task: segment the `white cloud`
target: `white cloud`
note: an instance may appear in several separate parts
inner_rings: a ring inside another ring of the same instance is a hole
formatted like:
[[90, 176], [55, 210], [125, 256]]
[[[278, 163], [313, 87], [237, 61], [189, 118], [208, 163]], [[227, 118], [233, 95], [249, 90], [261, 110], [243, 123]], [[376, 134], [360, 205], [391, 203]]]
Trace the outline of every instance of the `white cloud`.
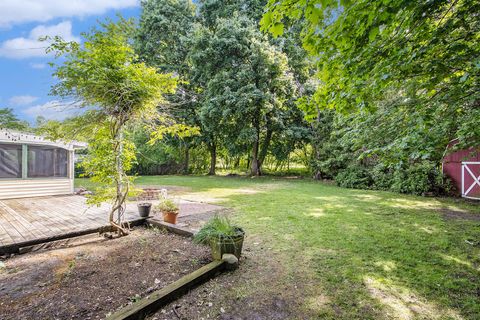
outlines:
[[68, 103], [63, 103], [60, 101], [53, 100], [43, 104], [37, 105], [27, 108], [22, 111], [25, 115], [35, 119], [39, 116], [42, 116], [50, 120], [64, 120], [65, 118], [74, 116], [82, 113], [82, 109], [81, 111], [76, 104]]
[[7, 40], [1, 43], [0, 48], [0, 56], [16, 59], [19, 59], [35, 57], [46, 57], [45, 48], [49, 43], [41, 42], [37, 39], [44, 36], [60, 36], [67, 41], [80, 41], [80, 39], [72, 34], [72, 25], [70, 21], [65, 21], [58, 24], [49, 26], [43, 25], [39, 25], [31, 30], [27, 38], [21, 37]]
[[47, 64], [43, 63], [30, 63], [29, 65], [34, 69], [42, 69], [46, 68]]
[[54, 18], [77, 17], [82, 17], [92, 15], [102, 14], [111, 9], [119, 10], [125, 8], [137, 6], [140, 0], [0, 0], [0, 26], [10, 26], [16, 24], [28, 22], [46, 22]]
[[21, 96], [14, 96], [12, 97], [8, 100], [9, 104], [9, 105], [16, 106], [24, 106], [29, 105], [39, 99], [38, 98], [38, 97], [27, 95], [23, 95]]

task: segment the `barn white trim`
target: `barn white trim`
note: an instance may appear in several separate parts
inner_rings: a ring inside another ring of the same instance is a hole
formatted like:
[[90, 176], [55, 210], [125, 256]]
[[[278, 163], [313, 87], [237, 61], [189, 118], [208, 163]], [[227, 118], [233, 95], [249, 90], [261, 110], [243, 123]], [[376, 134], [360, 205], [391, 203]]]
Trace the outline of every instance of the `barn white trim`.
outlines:
[[[476, 186], [480, 187], [480, 175], [477, 177], [473, 172], [471, 168], [470, 169], [470, 165], [480, 165], [480, 162], [466, 161], [467, 162], [462, 162], [462, 170], [461, 179], [462, 189], [461, 191], [462, 197], [471, 199], [480, 200], [480, 197], [470, 196], [469, 194], [474, 187]], [[473, 179], [473, 183], [470, 186], [466, 187], [465, 182], [465, 173], [467, 172], [469, 176]]]

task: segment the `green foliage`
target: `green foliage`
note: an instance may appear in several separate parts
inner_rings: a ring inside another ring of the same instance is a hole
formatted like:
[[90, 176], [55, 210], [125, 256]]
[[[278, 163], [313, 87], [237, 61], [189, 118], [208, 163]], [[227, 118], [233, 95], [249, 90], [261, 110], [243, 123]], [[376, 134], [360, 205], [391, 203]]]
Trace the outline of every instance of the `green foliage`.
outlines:
[[141, 3], [143, 9], [140, 19], [138, 28], [135, 32], [135, 49], [141, 59], [151, 66], [154, 66], [164, 72], [175, 72], [183, 76], [187, 73], [189, 68], [186, 58], [189, 50], [188, 46], [189, 36], [192, 31], [195, 18], [195, 5], [189, 0], [167, 0], [163, 1], [151, 0], [146, 0]]
[[[251, 150], [252, 163], [257, 164], [257, 169], [252, 168], [252, 174], [259, 174], [261, 166], [271, 146], [272, 140], [283, 141], [300, 141], [304, 136], [301, 131], [302, 118], [297, 109], [289, 100], [295, 96], [296, 88], [286, 55], [270, 43], [256, 28], [252, 20], [242, 16], [235, 16], [229, 19], [217, 19], [215, 28], [211, 29], [201, 26], [197, 28], [191, 54], [194, 77], [203, 87], [203, 98], [199, 113], [203, 129], [216, 140], [223, 142], [230, 154], [234, 155]], [[285, 153], [292, 152], [293, 145]]]
[[179, 208], [171, 199], [165, 199], [155, 206], [155, 208], [163, 213], [174, 213], [178, 214]]
[[13, 130], [24, 131], [28, 131], [30, 127], [28, 123], [26, 121], [22, 121], [18, 119], [18, 117], [14, 114], [13, 109], [7, 108], [0, 108], [0, 128], [13, 129]]
[[380, 163], [376, 165], [372, 168], [370, 168], [370, 173], [372, 178], [373, 184], [374, 185], [370, 188], [372, 189], [381, 190], [391, 190], [391, 189], [393, 182], [393, 176], [394, 170]]
[[365, 0], [350, 2], [340, 2], [331, 0], [297, 1], [286, 0], [280, 1], [270, 0], [261, 23], [264, 30], [269, 30], [273, 33], [279, 33], [283, 24], [292, 21], [302, 20], [304, 45], [310, 53], [318, 58], [319, 75], [322, 85], [317, 93], [325, 98], [325, 105], [344, 110], [354, 107], [374, 107], [384, 91], [394, 88], [401, 88], [409, 99], [419, 99], [426, 105], [450, 104], [452, 110], [461, 107], [465, 112], [478, 98], [475, 88], [478, 84], [478, 58], [480, 50], [476, 43], [480, 30], [480, 23], [472, 13], [478, 11], [480, 4], [476, 1], [446, 1], [418, 2], [390, 0], [375, 2]]
[[235, 15], [245, 16], [255, 21], [259, 21], [263, 13], [263, 9], [267, 2], [266, 0], [198, 0], [200, 13], [199, 17], [203, 25], [207, 26], [209, 28], [215, 28], [218, 19], [228, 19]]
[[373, 182], [372, 178], [368, 169], [359, 165], [355, 165], [353, 164], [342, 170], [336, 175], [335, 180], [337, 184], [341, 187], [350, 188], [365, 189], [369, 189]]
[[[163, 101], [163, 95], [174, 92], [176, 81], [172, 74], [163, 74], [157, 73], [155, 68], [148, 67], [143, 63], [136, 62], [137, 57], [133, 49], [129, 44], [131, 31], [131, 22], [123, 20], [117, 24], [111, 23], [101, 24], [102, 30], [93, 29], [91, 33], [84, 34], [84, 41], [81, 47], [72, 43], [64, 55], [65, 61], [57, 67], [53, 75], [61, 81], [52, 87], [52, 94], [67, 98], [78, 98], [81, 106], [95, 106], [101, 110], [105, 117], [122, 117], [122, 123], [132, 118], [138, 118], [148, 116], [154, 113], [158, 104]], [[62, 40], [58, 43], [54, 43], [50, 48], [54, 50], [61, 44]]]
[[[293, 0], [270, 0], [261, 22], [262, 28], [277, 36], [295, 27], [300, 28], [304, 47], [315, 61], [318, 71], [315, 95], [299, 101], [299, 105], [307, 114], [307, 119], [317, 123], [317, 141], [323, 140], [315, 151], [314, 171], [330, 176], [340, 168], [335, 163], [339, 158], [341, 163], [350, 153], [354, 155], [346, 162], [361, 161], [380, 163], [389, 168], [406, 168], [414, 164], [432, 161], [438, 165], [449, 141], [455, 138], [460, 140], [459, 148], [476, 147], [480, 144], [479, 118], [480, 48], [477, 43], [480, 36], [480, 20], [471, 13], [480, 11], [479, 1], [449, 1], [445, 0], [421, 2], [402, 0], [373, 1]], [[327, 125], [316, 119], [321, 110], [337, 110], [334, 120]], [[428, 187], [410, 184], [394, 188], [403, 192], [423, 193]], [[386, 189], [391, 172], [379, 170], [374, 178], [379, 178], [378, 186]], [[416, 172], [406, 169], [405, 174], [415, 176]], [[424, 172], [423, 177], [429, 176]]]
[[204, 244], [210, 244], [212, 241], [226, 239], [231, 239], [238, 236], [243, 234], [240, 228], [232, 224], [228, 218], [219, 216], [215, 216], [208, 221], [200, 230], [200, 231], [195, 234], [194, 238], [194, 242]]
[[420, 163], [409, 166], [406, 169], [402, 168], [394, 171], [391, 189], [393, 191], [403, 193], [407, 193], [421, 195], [430, 192], [436, 194], [446, 194], [449, 190], [449, 186], [448, 182], [444, 182], [445, 179], [441, 172], [441, 168], [433, 162], [425, 161]]
[[[65, 132], [80, 131], [89, 144], [89, 152], [82, 164], [87, 175], [100, 186], [88, 201], [98, 205], [105, 200], [113, 203], [109, 219], [111, 224], [123, 235], [127, 232], [122, 225], [122, 216], [125, 199], [132, 190], [132, 178], [127, 176], [125, 172], [131, 169], [135, 158], [134, 144], [126, 137], [125, 126], [138, 120], [157, 116], [157, 105], [164, 100], [163, 95], [174, 93], [177, 80], [170, 74], [157, 73], [156, 69], [139, 62], [138, 58], [130, 44], [132, 28], [132, 22], [121, 19], [117, 25], [111, 22], [100, 24], [101, 30], [94, 29], [89, 33], [83, 34], [84, 40], [81, 45], [74, 42], [66, 42], [56, 36], [47, 51], [56, 51], [56, 55], [65, 57], [61, 65], [56, 66], [54, 75], [60, 81], [52, 87], [51, 93], [64, 98], [75, 99], [78, 107], [94, 106], [93, 110], [81, 116], [66, 122]], [[52, 131], [52, 128], [59, 127], [58, 123], [49, 122], [46, 129]], [[114, 222], [113, 214], [118, 211], [118, 220]]]
[[305, 81], [305, 54], [295, 42], [298, 38], [286, 37], [275, 42], [260, 33], [257, 25], [266, 1], [229, 1], [207, 0], [197, 2], [197, 11], [189, 1], [177, 0], [163, 1], [146, 1], [142, 3], [143, 9], [135, 45], [142, 60], [162, 70], [174, 70], [183, 80], [177, 94], [169, 97], [174, 115], [178, 121], [198, 128], [198, 135], [184, 139], [184, 144], [195, 149], [206, 147], [211, 155], [210, 173], [214, 173], [218, 155], [222, 157], [248, 158], [253, 153], [251, 162], [260, 165], [268, 154], [283, 160], [307, 138], [308, 130], [303, 115], [294, 103], [299, 86]]
[[451, 187], [450, 181], [441, 174], [440, 167], [433, 162], [429, 161], [424, 161], [417, 163], [411, 163], [402, 167], [388, 168], [381, 164], [371, 165], [367, 165], [356, 163], [350, 164], [347, 168], [340, 170], [335, 177], [335, 182], [341, 187], [361, 189], [373, 189], [395, 191], [393, 192], [421, 195], [429, 194], [442, 195], [449, 194]]

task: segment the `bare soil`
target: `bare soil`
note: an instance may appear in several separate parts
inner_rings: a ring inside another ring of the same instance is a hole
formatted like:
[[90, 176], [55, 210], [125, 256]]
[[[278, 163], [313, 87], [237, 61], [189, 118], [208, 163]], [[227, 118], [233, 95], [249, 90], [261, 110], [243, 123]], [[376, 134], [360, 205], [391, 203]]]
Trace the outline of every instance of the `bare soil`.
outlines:
[[[204, 320], [208, 319], [227, 320], [275, 320], [311, 319], [315, 316], [303, 307], [304, 296], [306, 288], [303, 283], [304, 275], [301, 270], [294, 274], [289, 274], [281, 262], [286, 258], [280, 253], [271, 251], [267, 241], [262, 241], [258, 239], [247, 238], [244, 247], [239, 269], [229, 272], [223, 273], [191, 291], [187, 294], [166, 306], [147, 319], [150, 320]], [[297, 279], [297, 282], [291, 281], [292, 277]]]
[[124, 306], [129, 304], [197, 269], [210, 261], [210, 254], [206, 247], [193, 244], [189, 239], [180, 236], [141, 227], [131, 232], [129, 236], [111, 240], [104, 240], [97, 236], [90, 243], [82, 243], [65, 248], [22, 255], [5, 260], [0, 271], [0, 319], [100, 319]]
[[460, 219], [461, 220], [480, 221], [480, 214], [478, 214], [466, 212], [444, 208], [440, 210], [445, 220], [456, 220]]

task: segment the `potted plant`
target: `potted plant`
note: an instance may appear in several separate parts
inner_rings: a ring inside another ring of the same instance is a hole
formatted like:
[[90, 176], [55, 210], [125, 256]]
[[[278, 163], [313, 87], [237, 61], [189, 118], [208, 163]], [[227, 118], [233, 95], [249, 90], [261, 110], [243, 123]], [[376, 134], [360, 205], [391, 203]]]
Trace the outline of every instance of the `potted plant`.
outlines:
[[151, 207], [152, 207], [152, 203], [144, 202], [140, 203], [137, 204], [137, 205], [140, 217], [146, 218], [147, 217], [150, 215]]
[[240, 259], [245, 233], [242, 228], [232, 225], [228, 219], [224, 217], [215, 216], [195, 235], [194, 240], [197, 243], [210, 245], [213, 258], [216, 260], [221, 260], [224, 253], [233, 254]]
[[176, 224], [176, 222], [177, 216], [179, 212], [179, 208], [172, 200], [168, 199], [163, 199], [155, 208], [162, 212], [164, 220], [164, 221], [169, 223]]
[[148, 189], [139, 190], [141, 189], [135, 189], [131, 192], [136, 196], [137, 202], [137, 206], [139, 213], [140, 217], [145, 218], [149, 216], [151, 211], [152, 205], [152, 203], [147, 201], [151, 199], [147, 196], [146, 190]]

